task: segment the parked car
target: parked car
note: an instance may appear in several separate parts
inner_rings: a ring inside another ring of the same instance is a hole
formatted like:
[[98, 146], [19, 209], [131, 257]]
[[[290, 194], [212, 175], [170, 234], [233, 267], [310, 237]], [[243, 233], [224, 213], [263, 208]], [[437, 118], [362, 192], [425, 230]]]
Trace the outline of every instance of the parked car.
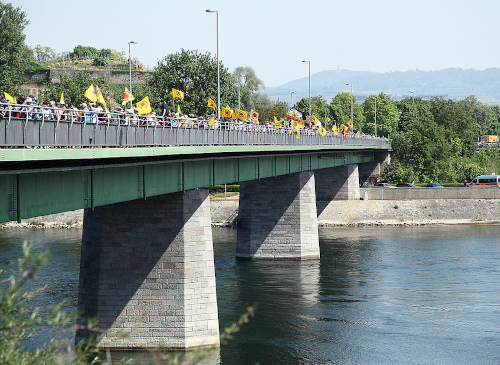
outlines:
[[399, 183], [395, 186], [398, 187], [410, 187], [412, 188], [419, 187], [415, 185], [415, 184], [407, 182], [403, 182], [405, 183]]
[[390, 188], [394, 188], [396, 187], [388, 183], [378, 183], [373, 186], [375, 187]]
[[436, 182], [430, 182], [425, 186], [428, 187], [438, 188], [442, 188], [444, 187], [440, 184]]

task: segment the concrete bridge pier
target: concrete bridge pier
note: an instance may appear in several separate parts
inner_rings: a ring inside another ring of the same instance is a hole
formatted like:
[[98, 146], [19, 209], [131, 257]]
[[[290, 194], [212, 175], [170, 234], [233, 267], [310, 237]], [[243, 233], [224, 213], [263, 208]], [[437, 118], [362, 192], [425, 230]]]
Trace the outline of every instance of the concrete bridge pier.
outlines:
[[240, 183], [240, 200], [238, 222], [238, 242], [236, 256], [242, 259], [250, 259], [273, 260], [290, 259], [294, 260], [315, 259], [320, 258], [317, 218], [314, 172], [310, 171], [244, 182]]
[[360, 200], [358, 165], [356, 164], [352, 164], [350, 165], [315, 170], [316, 188], [316, 197], [317, 201], [348, 200]]
[[362, 183], [367, 182], [369, 177], [378, 177], [382, 175], [386, 164], [390, 163], [390, 155], [388, 151], [382, 151], [380, 152], [375, 152], [375, 160], [372, 162], [359, 164], [359, 182]]
[[[212, 235], [208, 191], [203, 188], [189, 191], [97, 207], [94, 211], [85, 209], [81, 256], [78, 308], [85, 318], [98, 317], [98, 328], [106, 334], [97, 342], [100, 347], [113, 349], [136, 348], [152, 348], [161, 344], [177, 349], [188, 349], [193, 347], [219, 345], [219, 331]], [[93, 332], [81, 328], [77, 333], [77, 339], [88, 339]], [[127, 337], [120, 336], [119, 332], [130, 332]]]

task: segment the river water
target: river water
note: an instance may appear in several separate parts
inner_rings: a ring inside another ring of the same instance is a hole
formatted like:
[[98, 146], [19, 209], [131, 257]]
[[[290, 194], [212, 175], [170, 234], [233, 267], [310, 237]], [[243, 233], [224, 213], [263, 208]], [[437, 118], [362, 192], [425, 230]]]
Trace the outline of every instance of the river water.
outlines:
[[[235, 261], [236, 230], [215, 227], [213, 231], [219, 315], [221, 330], [236, 321], [249, 305], [257, 304], [255, 315], [220, 351], [220, 363], [224, 365], [243, 364], [500, 364], [500, 225], [465, 225], [457, 226], [381, 227], [348, 227], [320, 228], [321, 259], [310, 261]], [[50, 262], [40, 275], [42, 280], [51, 284], [38, 300], [40, 304], [50, 304], [66, 299], [76, 307], [77, 300], [81, 230], [0, 229], [0, 263], [18, 257], [23, 239], [31, 239], [37, 250], [48, 249], [52, 252]]]

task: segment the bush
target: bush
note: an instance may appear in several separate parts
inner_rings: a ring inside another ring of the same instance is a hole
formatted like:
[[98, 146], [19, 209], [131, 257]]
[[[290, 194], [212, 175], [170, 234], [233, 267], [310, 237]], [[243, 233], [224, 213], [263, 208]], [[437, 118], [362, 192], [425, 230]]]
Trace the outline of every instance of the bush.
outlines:
[[[213, 186], [209, 186], [204, 188], [208, 189], [210, 194], [217, 193], [222, 193], [225, 191], [224, 189], [224, 185], [217, 185]], [[226, 185], [226, 190], [228, 192], [239, 192], [240, 188], [240, 185], [238, 184], [233, 184], [229, 185]]]
[[95, 66], [101, 67], [108, 66], [108, 60], [105, 59], [100, 57], [95, 57], [97, 58], [94, 58], [92, 65]]

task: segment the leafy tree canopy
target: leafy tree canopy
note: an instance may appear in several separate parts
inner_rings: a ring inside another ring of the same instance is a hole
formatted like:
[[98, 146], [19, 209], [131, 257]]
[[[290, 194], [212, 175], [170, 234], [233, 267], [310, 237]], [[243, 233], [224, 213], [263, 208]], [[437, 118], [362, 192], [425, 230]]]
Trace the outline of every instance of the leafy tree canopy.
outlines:
[[383, 93], [378, 94], [380, 95], [367, 97], [363, 103], [364, 115], [366, 119], [363, 129], [363, 131], [371, 134], [375, 134], [375, 99], [376, 101], [376, 110], [377, 132], [377, 136], [394, 136], [398, 130], [398, 111], [395, 104], [388, 96]]
[[[176, 110], [178, 105], [183, 113], [191, 113], [201, 116], [217, 113], [207, 107], [208, 97], [217, 102], [217, 60], [208, 53], [202, 54], [195, 50], [183, 50], [166, 56], [154, 70], [148, 83], [151, 91], [150, 99], [153, 107], [157, 107], [161, 100], [165, 100], [172, 110]], [[220, 88], [221, 108], [227, 105], [233, 107], [237, 104], [237, 95], [236, 80], [221, 63], [220, 68]], [[182, 91], [184, 95], [184, 100], [172, 97], [172, 88]]]
[[236, 87], [240, 95], [240, 109], [246, 110], [255, 109], [257, 108], [257, 101], [260, 97], [258, 94], [258, 90], [266, 88], [263, 81], [259, 79], [256, 75], [255, 71], [250, 67], [238, 67], [233, 71], [232, 75], [236, 81]]
[[25, 38], [24, 29], [29, 23], [25, 12], [9, 3], [0, 2], [0, 90], [9, 91], [14, 94], [24, 82], [24, 72], [30, 69], [35, 60], [33, 53], [29, 47], [25, 45]]

